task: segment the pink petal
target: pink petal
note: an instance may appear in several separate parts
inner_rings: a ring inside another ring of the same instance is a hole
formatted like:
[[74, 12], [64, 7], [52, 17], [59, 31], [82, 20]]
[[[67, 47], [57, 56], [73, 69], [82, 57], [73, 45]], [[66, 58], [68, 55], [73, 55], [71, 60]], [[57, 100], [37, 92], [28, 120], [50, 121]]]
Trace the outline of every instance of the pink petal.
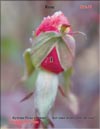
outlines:
[[56, 49], [56, 47], [54, 47], [50, 53], [48, 55], [43, 61], [41, 64], [41, 67], [49, 71], [53, 72], [57, 74], [63, 71], [63, 68], [62, 68], [59, 60], [58, 57]]

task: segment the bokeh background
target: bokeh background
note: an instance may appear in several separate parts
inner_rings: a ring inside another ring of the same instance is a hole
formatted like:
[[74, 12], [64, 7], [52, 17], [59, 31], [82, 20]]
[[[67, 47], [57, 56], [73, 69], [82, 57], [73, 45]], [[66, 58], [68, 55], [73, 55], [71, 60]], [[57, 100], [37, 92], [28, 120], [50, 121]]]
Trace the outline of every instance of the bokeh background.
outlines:
[[[36, 29], [42, 20], [44, 16], [52, 15], [56, 11], [61, 10], [69, 20], [74, 32], [77, 30], [84, 32], [87, 36], [87, 40], [85, 40], [83, 36], [79, 35], [75, 35], [76, 43], [76, 57], [74, 63], [74, 72], [72, 78], [72, 92], [76, 95], [78, 99], [79, 107], [78, 114], [74, 115], [67, 107], [62, 100], [62, 99], [58, 94], [55, 104], [55, 116], [71, 116], [88, 117], [92, 117], [92, 119], [70, 119], [72, 118], [62, 120], [56, 119], [58, 120], [53, 120], [56, 128], [99, 128], [99, 64], [98, 66], [99, 58], [99, 1], [51, 1], [1, 1], [1, 126], [6, 128], [10, 127], [10, 122], [9, 122], [12, 118], [12, 116], [27, 116], [34, 115], [33, 107], [34, 109], [33, 101], [33, 97], [22, 103], [19, 102], [26, 94], [33, 90], [33, 83], [35, 79], [34, 75], [30, 80], [23, 84], [15, 85], [23, 74], [24, 70], [24, 66], [23, 53], [25, 49], [31, 47], [31, 43], [30, 43], [29, 39], [32, 35], [32, 31]], [[79, 8], [82, 5], [92, 5], [92, 8], [84, 9]], [[45, 8], [45, 5], [50, 5], [55, 7], [53, 9], [49, 8]]]

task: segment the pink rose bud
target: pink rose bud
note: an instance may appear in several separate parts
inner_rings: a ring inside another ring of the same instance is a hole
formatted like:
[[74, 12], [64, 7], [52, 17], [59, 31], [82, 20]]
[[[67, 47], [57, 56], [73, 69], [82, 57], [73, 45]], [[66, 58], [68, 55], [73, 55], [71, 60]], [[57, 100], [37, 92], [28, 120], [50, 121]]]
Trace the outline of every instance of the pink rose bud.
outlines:
[[[45, 55], [40, 64], [41, 67], [46, 70], [54, 73], [58, 74], [62, 72], [67, 70], [72, 64], [75, 46], [75, 43], [73, 39], [74, 39], [70, 33], [72, 32], [71, 29], [70, 25], [67, 19], [61, 11], [55, 13], [51, 16], [46, 17], [35, 31], [36, 37], [38, 37], [41, 39], [41, 37], [39, 37], [42, 34], [53, 32], [54, 33], [57, 35], [58, 34], [60, 34], [60, 42], [59, 40], [59, 36], [58, 36], [56, 41], [58, 45], [53, 46], [53, 48], [51, 45], [49, 52]], [[48, 43], [49, 45], [52, 44], [53, 40], [52, 39], [50, 43]], [[47, 49], [46, 46], [44, 49]], [[43, 54], [43, 50], [41, 51]], [[48, 38], [47, 36], [46, 38]]]

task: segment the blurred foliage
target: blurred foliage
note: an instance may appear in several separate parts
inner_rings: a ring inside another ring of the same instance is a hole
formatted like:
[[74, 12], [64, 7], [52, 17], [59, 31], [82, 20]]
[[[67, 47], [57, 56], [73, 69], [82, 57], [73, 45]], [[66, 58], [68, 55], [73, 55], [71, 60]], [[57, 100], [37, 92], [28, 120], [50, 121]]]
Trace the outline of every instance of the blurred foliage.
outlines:
[[11, 37], [5, 37], [1, 39], [1, 57], [3, 57], [3, 60], [4, 58], [6, 62], [6, 59], [10, 59], [14, 61], [18, 62], [18, 58], [20, 57], [20, 52], [21, 46], [16, 40]]

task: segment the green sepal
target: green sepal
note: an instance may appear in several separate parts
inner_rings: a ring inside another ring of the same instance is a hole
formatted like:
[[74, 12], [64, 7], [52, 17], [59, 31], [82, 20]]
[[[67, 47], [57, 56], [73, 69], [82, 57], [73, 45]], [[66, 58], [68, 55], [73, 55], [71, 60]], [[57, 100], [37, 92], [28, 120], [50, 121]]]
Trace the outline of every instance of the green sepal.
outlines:
[[24, 72], [25, 76], [24, 74], [24, 79], [26, 79], [34, 72], [35, 68], [32, 63], [31, 56], [31, 49], [29, 48], [27, 49], [26, 49], [23, 55], [25, 63], [25, 74]]
[[59, 54], [59, 57], [60, 63], [62, 66], [65, 72], [69, 67], [73, 66], [72, 65], [72, 60], [73, 62], [71, 54], [65, 43], [61, 37], [60, 40], [58, 42], [57, 46], [57, 50]]
[[63, 33], [48, 32], [44, 32], [46, 33], [41, 33], [40, 35], [36, 37], [34, 41], [36, 42], [32, 45], [31, 56], [32, 62], [35, 67], [39, 67], [41, 64], [43, 60], [44, 60], [54, 47], [56, 47], [56, 48], [58, 55], [59, 60], [61, 65], [64, 70], [65, 71], [72, 66], [73, 62], [73, 59], [75, 51], [75, 41], [73, 37], [67, 34], [65, 35], [61, 34]]
[[62, 38], [66, 46], [69, 51], [71, 58], [73, 59], [75, 55], [75, 41], [74, 37], [68, 34], [64, 34], [63, 36], [62, 34]]
[[[38, 76], [39, 70], [35, 69], [31, 76], [30, 75], [28, 79], [27, 77], [27, 80], [25, 82], [26, 85], [25, 85], [28, 89], [31, 93], [32, 89], [34, 92], [36, 85], [35, 86], [36, 80]], [[27, 86], [28, 86], [29, 87], [27, 87]]]
[[71, 84], [71, 77], [73, 72], [73, 68], [71, 66], [67, 71], [63, 72], [64, 84], [64, 88], [66, 96], [67, 94], [70, 90], [71, 86], [70, 88]]
[[49, 124], [48, 118], [46, 118], [42, 120], [42, 124], [44, 128], [45, 129], [47, 129]]
[[39, 36], [36, 38], [36, 42], [38, 42], [32, 47], [31, 56], [32, 62], [35, 67], [39, 67], [44, 58], [46, 57], [58, 41], [58, 40], [60, 36], [59, 34], [53, 32], [49, 32], [47, 33], [43, 33]]
[[37, 49], [41, 46], [47, 42], [51, 39], [56, 37], [60, 37], [61, 36], [60, 32], [59, 34], [52, 31], [53, 32], [44, 32], [39, 35], [40, 36], [35, 37], [34, 41], [32, 45], [32, 54], [36, 48]]
[[42, 122], [42, 124], [44, 129], [48, 129], [49, 124], [53, 129], [54, 127], [54, 125], [52, 121], [47, 117], [48, 118], [45, 118], [41, 120]]

